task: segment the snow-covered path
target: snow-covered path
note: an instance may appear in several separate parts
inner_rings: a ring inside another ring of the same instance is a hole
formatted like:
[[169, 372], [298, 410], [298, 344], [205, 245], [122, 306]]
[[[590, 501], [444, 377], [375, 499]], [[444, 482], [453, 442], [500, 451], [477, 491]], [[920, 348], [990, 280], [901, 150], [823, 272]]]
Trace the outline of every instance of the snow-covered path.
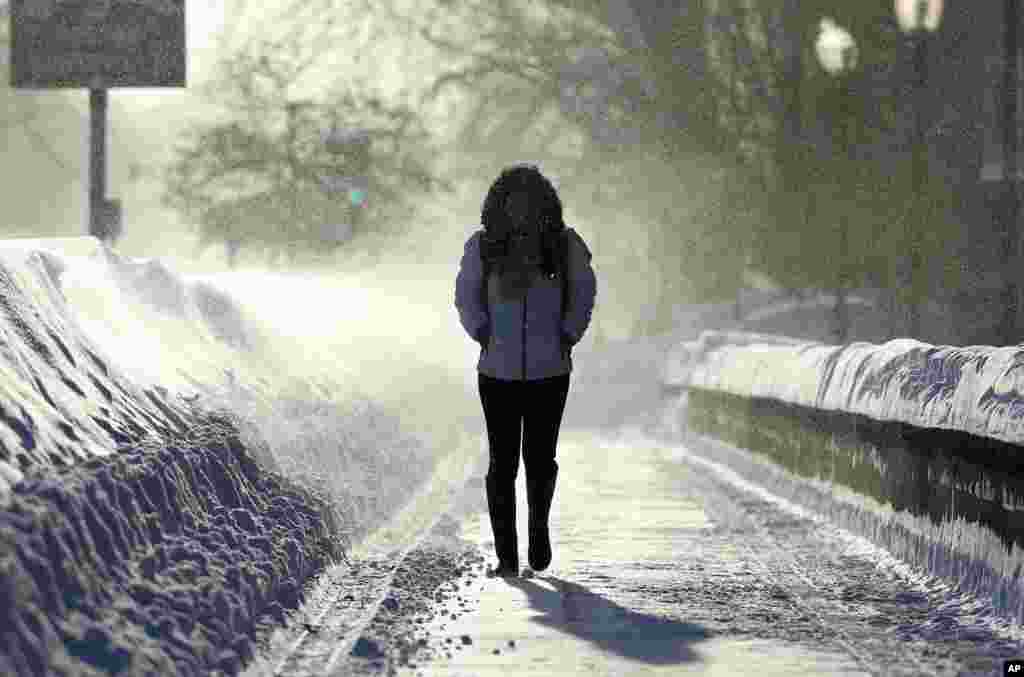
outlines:
[[[401, 564], [394, 558], [371, 563], [365, 580], [374, 581], [381, 567], [398, 567], [372, 598], [385, 600], [356, 627], [331, 625], [331, 612], [303, 648], [308, 674], [487, 675], [640, 675], [644, 674], [771, 675], [925, 675], [997, 674], [1003, 657], [1024, 655], [1023, 646], [969, 621], [945, 603], [944, 590], [907, 577], [872, 546], [742, 482], [701, 452], [701, 438], [692, 437], [682, 444], [656, 440], [636, 431], [627, 435], [566, 430], [558, 449], [562, 475], [551, 517], [556, 556], [552, 568], [537, 577], [507, 582], [482, 575], [494, 556], [480, 483], [471, 479], [459, 502]], [[519, 513], [523, 524], [526, 510], [520, 484]], [[525, 561], [525, 529], [521, 528], [521, 558]], [[337, 651], [342, 634], [349, 639], [344, 652]]]
[[[787, 471], [741, 462], [720, 443], [685, 432], [639, 430], [663, 405], [660, 385], [666, 351], [688, 332], [578, 350], [558, 455], [562, 471], [553, 514], [555, 566], [539, 578], [508, 583], [482, 577], [493, 556], [480, 467], [487, 454], [474, 436], [482, 427], [471, 355], [462, 348], [456, 323], [445, 325], [430, 301], [448, 294], [448, 280], [424, 270], [401, 280], [385, 274], [344, 282], [260, 273], [202, 281], [179, 276], [159, 262], [48, 254], [31, 243], [2, 252], [8, 349], [0, 363], [6, 419], [0, 486], [13, 505], [1, 518], [0, 534], [22, 573], [5, 577], [10, 591], [31, 592], [10, 609], [11, 674], [44, 674], [63, 660], [131, 662], [133, 675], [153, 666], [235, 670], [248, 659], [253, 629], [274, 635], [264, 654], [244, 674], [680, 674], [995, 674], [1003, 656], [1024, 656], [1020, 635], [1010, 636], [987, 605], [910, 570], [867, 543], [741, 479], [802, 500], [777, 479]], [[274, 488], [255, 459], [306, 478], [329, 471], [339, 498], [366, 488], [350, 522], [368, 530], [422, 487], [396, 519], [351, 553], [351, 562], [322, 569], [344, 536], [324, 504], [294, 487]], [[183, 454], [178, 440], [201, 405], [222, 402], [256, 425], [250, 450], [237, 430], [226, 448], [197, 437]], [[877, 537], [870, 513], [846, 510], [843, 524]], [[299, 296], [349, 313], [309, 316], [292, 302]], [[418, 332], [396, 332], [373, 317], [417, 317]], [[818, 482], [810, 505], [821, 507], [847, 489]], [[885, 477], [899, 495], [906, 466], [894, 452]], [[737, 384], [750, 382], [749, 360], [722, 363]], [[345, 407], [348, 390], [380, 399], [379, 408]], [[992, 500], [955, 487], [948, 500], [971, 500], [976, 514]], [[948, 386], [951, 371], [927, 365], [899, 373], [933, 376]], [[162, 521], [155, 527], [131, 501], [147, 507], [156, 495]], [[160, 442], [137, 477], [134, 468], [148, 437]], [[274, 621], [295, 603], [303, 606], [283, 631]], [[113, 480], [121, 484], [117, 504], [100, 498]], [[117, 541], [104, 526], [116, 522], [132, 537]], [[1005, 534], [985, 534], [971, 543], [1000, 545]], [[824, 442], [800, 448], [812, 456], [827, 453]], [[411, 282], [424, 293], [420, 302], [403, 294]], [[942, 353], [952, 365], [966, 354], [955, 348]], [[1008, 408], [1005, 387], [988, 400]], [[217, 565], [197, 576], [190, 561]], [[519, 516], [525, 524], [526, 506], [520, 479]], [[104, 609], [121, 615], [100, 625]], [[300, 598], [297, 584], [316, 579]], [[222, 467], [212, 475], [186, 470]], [[160, 489], [173, 475], [176, 491]], [[299, 522], [299, 513], [324, 516]]]

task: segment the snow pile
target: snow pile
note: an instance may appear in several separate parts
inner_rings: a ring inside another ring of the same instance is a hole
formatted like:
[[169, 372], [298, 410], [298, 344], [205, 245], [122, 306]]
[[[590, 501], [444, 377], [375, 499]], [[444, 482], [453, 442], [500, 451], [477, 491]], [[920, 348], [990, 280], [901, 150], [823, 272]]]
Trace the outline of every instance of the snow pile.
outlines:
[[[400, 429], [381, 439], [375, 429], [394, 423], [389, 417], [365, 435], [399, 448], [382, 455], [337, 433], [352, 420], [340, 415], [332, 385], [322, 374], [324, 363], [310, 359], [211, 281], [185, 278], [158, 261], [131, 261], [104, 250], [90, 237], [62, 241], [0, 241], [0, 629], [0, 674], [35, 675], [143, 674], [198, 675], [217, 670], [233, 675], [252, 652], [253, 628], [297, 606], [305, 581], [330, 561], [343, 556], [353, 513], [314, 476], [302, 483], [278, 470], [301, 457], [285, 455], [297, 429], [320, 423], [309, 443], [337, 462], [336, 474], [355, 476], [368, 469], [403, 463], [409, 473], [374, 491], [369, 511], [392, 511], [409, 492], [409, 483], [422, 476], [426, 461]], [[282, 438], [273, 446], [264, 433], [280, 428]], [[305, 461], [314, 475], [322, 456]]]
[[1024, 371], [1024, 348], [979, 346], [964, 347], [936, 346], [909, 339], [894, 340], [883, 344], [856, 343], [840, 346], [809, 342], [763, 342], [758, 338], [734, 342], [718, 333], [702, 339], [702, 352], [683, 364], [689, 369], [688, 384], [692, 387], [721, 391], [740, 396], [768, 398], [815, 409], [860, 414], [879, 421], [896, 421], [917, 427], [955, 430], [1017, 444], [1024, 443]]
[[191, 432], [161, 442], [123, 448], [113, 456], [34, 475], [16, 486], [6, 509], [0, 512], [0, 553], [4, 553], [0, 581], [0, 625], [6, 629], [0, 640], [0, 674], [33, 675], [133, 674], [200, 675], [217, 668], [233, 675], [253, 651], [250, 636], [259, 616], [266, 613], [282, 621], [284, 610], [298, 605], [302, 583], [326, 563], [342, 554], [328, 505], [321, 499], [258, 466], [226, 421], [193, 416]]
[[106, 456], [119, 445], [181, 432], [186, 428], [184, 404], [171, 399], [164, 388], [139, 386], [114, 364], [82, 330], [53, 276], [65, 267], [58, 257], [46, 252], [16, 247], [0, 247], [0, 438], [0, 500], [5, 500], [14, 484], [30, 469], [62, 467]]
[[[287, 369], [289, 346], [273, 345], [273, 333], [228, 293], [209, 281], [188, 278], [170, 269], [164, 262], [152, 259], [132, 260], [121, 257], [98, 245], [89, 256], [63, 258], [59, 286], [80, 331], [93, 342], [117, 357], [118, 367], [135, 382], [162, 386], [180, 395], [191, 396], [234, 377], [255, 384], [294, 370]], [[308, 374], [299, 373], [295, 380], [300, 380]]]
[[785, 336], [725, 330], [707, 330], [702, 332], [696, 340], [679, 342], [668, 349], [661, 376], [662, 385], [677, 388], [689, 386], [695, 369], [705, 358], [711, 352], [727, 346], [736, 347], [762, 344], [769, 345], [804, 345], [803, 341]]

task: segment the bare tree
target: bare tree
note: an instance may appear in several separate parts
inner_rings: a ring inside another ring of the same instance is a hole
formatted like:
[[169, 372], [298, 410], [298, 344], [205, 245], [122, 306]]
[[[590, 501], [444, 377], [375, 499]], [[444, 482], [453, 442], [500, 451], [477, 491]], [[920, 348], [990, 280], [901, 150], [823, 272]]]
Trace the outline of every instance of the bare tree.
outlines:
[[[470, 172], [493, 171], [503, 162], [528, 154], [556, 167], [580, 211], [590, 213], [595, 224], [608, 223], [607, 213], [622, 215], [634, 232], [628, 236], [609, 222], [608, 242], [632, 236], [647, 258], [642, 269], [632, 265], [633, 287], [661, 308], [653, 325], [667, 325], [669, 306], [686, 298], [718, 296], [735, 290], [750, 235], [738, 232], [750, 228], [747, 212], [724, 213], [737, 203], [728, 195], [748, 193], [747, 179], [722, 171], [725, 165], [714, 155], [707, 131], [712, 118], [705, 109], [712, 98], [707, 96], [701, 43], [679, 42], [701, 37], [702, 26], [695, 32], [691, 22], [700, 15], [671, 10], [651, 21], [667, 21], [673, 29], [664, 33], [639, 24], [652, 10], [616, 16], [614, 3], [549, 1], [544, 3], [466, 1], [447, 3], [439, 13], [420, 5], [412, 13], [387, 2], [381, 30], [399, 30], [412, 41], [423, 40], [450, 63], [424, 89], [423, 100], [427, 105], [457, 91], [465, 112], [455, 145], [460, 156], [480, 159]], [[661, 63], [674, 47], [685, 51], [690, 67]], [[573, 152], [563, 157], [550, 149], [566, 139], [580, 139]], [[681, 191], [689, 197], [682, 203], [677, 199]], [[713, 255], [716, 266], [703, 265]]]
[[[166, 173], [165, 202], [199, 225], [201, 246], [224, 242], [233, 256], [243, 246], [267, 250], [274, 259], [284, 252], [293, 258], [301, 252], [331, 251], [368, 233], [403, 228], [416, 200], [433, 191], [452, 188], [432, 170], [427, 146], [430, 136], [418, 114], [408, 107], [387, 102], [368, 87], [348, 83], [339, 77], [314, 98], [300, 94], [303, 79], [331, 54], [332, 45], [344, 44], [345, 32], [339, 33], [337, 14], [329, 14], [312, 24], [302, 21], [300, 11], [331, 2], [301, 4], [280, 38], [249, 40], [237, 47], [229, 47], [218, 66], [218, 73], [203, 90], [206, 99], [221, 110], [220, 120], [194, 125], [177, 149], [175, 159]], [[332, 152], [326, 136], [331, 131], [341, 134], [340, 146]]]

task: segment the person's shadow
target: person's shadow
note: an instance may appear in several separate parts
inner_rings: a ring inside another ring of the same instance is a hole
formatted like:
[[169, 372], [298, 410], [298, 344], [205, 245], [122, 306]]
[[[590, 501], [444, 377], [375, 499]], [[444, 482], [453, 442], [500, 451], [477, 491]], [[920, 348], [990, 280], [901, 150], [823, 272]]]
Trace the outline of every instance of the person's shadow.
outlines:
[[[661, 617], [629, 610], [580, 585], [551, 576], [532, 578], [507, 578], [506, 582], [524, 591], [531, 607], [541, 614], [531, 620], [566, 633], [570, 633], [601, 648], [632, 660], [659, 665], [670, 665], [696, 661], [700, 658], [691, 647], [693, 643], [710, 638], [710, 633], [701, 625]], [[554, 592], [537, 582], [544, 581], [554, 587]]]

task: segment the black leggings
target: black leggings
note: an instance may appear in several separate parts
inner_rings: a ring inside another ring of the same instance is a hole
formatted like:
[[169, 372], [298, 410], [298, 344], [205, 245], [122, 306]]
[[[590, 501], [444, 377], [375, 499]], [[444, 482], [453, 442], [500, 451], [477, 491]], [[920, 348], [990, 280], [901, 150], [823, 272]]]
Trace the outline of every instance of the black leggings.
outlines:
[[490, 454], [488, 475], [505, 491], [513, 491], [518, 470], [522, 427], [522, 453], [528, 482], [543, 482], [557, 473], [558, 466], [555, 459], [558, 434], [569, 387], [570, 374], [528, 381], [502, 380], [479, 373], [479, 390], [487, 428]]

